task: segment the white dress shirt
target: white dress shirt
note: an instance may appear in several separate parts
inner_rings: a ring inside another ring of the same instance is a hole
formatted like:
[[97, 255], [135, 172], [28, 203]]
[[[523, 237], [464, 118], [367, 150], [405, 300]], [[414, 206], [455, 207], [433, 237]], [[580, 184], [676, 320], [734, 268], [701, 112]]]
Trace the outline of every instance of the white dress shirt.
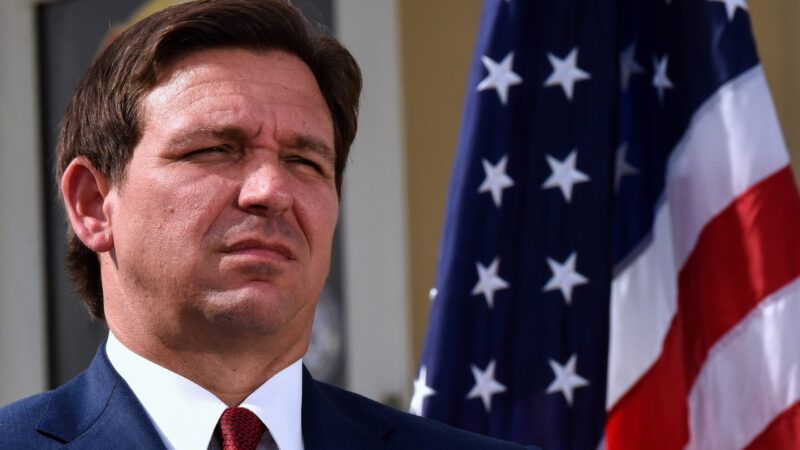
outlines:
[[[219, 419], [227, 406], [213, 394], [191, 381], [138, 355], [124, 346], [113, 334], [109, 333], [106, 349], [111, 364], [126, 382], [143, 406], [167, 448], [181, 450], [192, 450], [218, 448], [216, 441], [211, 440]], [[279, 450], [303, 450], [301, 423], [302, 385], [302, 366], [300, 359], [273, 376], [246, 398], [239, 406], [252, 411], [268, 428], [258, 446], [258, 450], [271, 448], [273, 438]]]

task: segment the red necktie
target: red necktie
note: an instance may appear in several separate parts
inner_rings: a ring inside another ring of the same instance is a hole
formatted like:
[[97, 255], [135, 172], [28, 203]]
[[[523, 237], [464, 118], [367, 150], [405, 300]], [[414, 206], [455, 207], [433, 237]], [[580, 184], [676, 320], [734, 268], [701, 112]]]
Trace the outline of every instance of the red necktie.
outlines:
[[237, 407], [226, 409], [220, 419], [219, 423], [222, 440], [222, 450], [255, 450], [266, 428], [259, 418], [252, 412], [243, 408]]

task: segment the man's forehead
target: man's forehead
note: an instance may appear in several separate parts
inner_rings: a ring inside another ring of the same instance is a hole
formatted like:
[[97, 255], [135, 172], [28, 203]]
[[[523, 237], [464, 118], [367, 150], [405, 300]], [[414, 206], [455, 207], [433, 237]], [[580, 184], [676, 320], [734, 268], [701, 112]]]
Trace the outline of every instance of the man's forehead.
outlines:
[[327, 146], [332, 146], [333, 121], [328, 106], [311, 71], [297, 56], [279, 50], [259, 51], [230, 48], [196, 51], [174, 63], [171, 73], [146, 95], [142, 104], [145, 121], [145, 132], [151, 125], [169, 129], [171, 134], [185, 134], [187, 130], [197, 130], [200, 136], [204, 131], [219, 131], [225, 128], [240, 128], [244, 131], [238, 134], [255, 135], [264, 122], [294, 119], [294, 123], [302, 123], [312, 137]]
[[[238, 47], [219, 47], [193, 50], [175, 57], [158, 70], [157, 81], [153, 89], [168, 84], [187, 80], [199, 72], [216, 69], [224, 69], [229, 76], [235, 76], [237, 72], [251, 71], [275, 77], [282, 75], [277, 71], [282, 68], [294, 70], [296, 77], [301, 77], [317, 86], [317, 81], [310, 67], [297, 55], [282, 49], [254, 49]], [[270, 68], [267, 72], [263, 70], [265, 64]]]

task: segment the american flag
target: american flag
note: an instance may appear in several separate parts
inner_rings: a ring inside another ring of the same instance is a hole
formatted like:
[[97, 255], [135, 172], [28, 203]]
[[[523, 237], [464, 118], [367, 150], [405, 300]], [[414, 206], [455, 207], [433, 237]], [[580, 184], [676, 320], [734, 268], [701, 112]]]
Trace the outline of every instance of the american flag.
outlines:
[[436, 284], [432, 290], [430, 323], [410, 411], [476, 432], [553, 449], [683, 449], [800, 448], [800, 202], [776, 116], [751, 33], [749, 12], [744, 0], [487, 0], [484, 5], [448, 202]]

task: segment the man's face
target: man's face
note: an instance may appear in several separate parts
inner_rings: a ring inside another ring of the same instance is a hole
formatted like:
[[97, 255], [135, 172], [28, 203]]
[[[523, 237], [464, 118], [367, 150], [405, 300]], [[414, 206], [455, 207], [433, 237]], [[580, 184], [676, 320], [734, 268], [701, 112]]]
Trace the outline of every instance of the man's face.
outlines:
[[329, 111], [312, 73], [300, 59], [284, 52], [220, 49], [196, 52], [176, 61], [168, 77], [142, 100], [143, 135], [126, 170], [125, 180], [111, 190], [106, 206], [111, 219], [114, 247], [111, 257], [117, 273], [124, 318], [107, 317], [111, 326], [133, 326], [150, 333], [184, 334], [199, 327], [230, 329], [230, 333], [307, 333], [311, 326], [316, 299], [328, 274], [333, 234], [338, 212], [338, 199], [335, 186], [333, 125]]

